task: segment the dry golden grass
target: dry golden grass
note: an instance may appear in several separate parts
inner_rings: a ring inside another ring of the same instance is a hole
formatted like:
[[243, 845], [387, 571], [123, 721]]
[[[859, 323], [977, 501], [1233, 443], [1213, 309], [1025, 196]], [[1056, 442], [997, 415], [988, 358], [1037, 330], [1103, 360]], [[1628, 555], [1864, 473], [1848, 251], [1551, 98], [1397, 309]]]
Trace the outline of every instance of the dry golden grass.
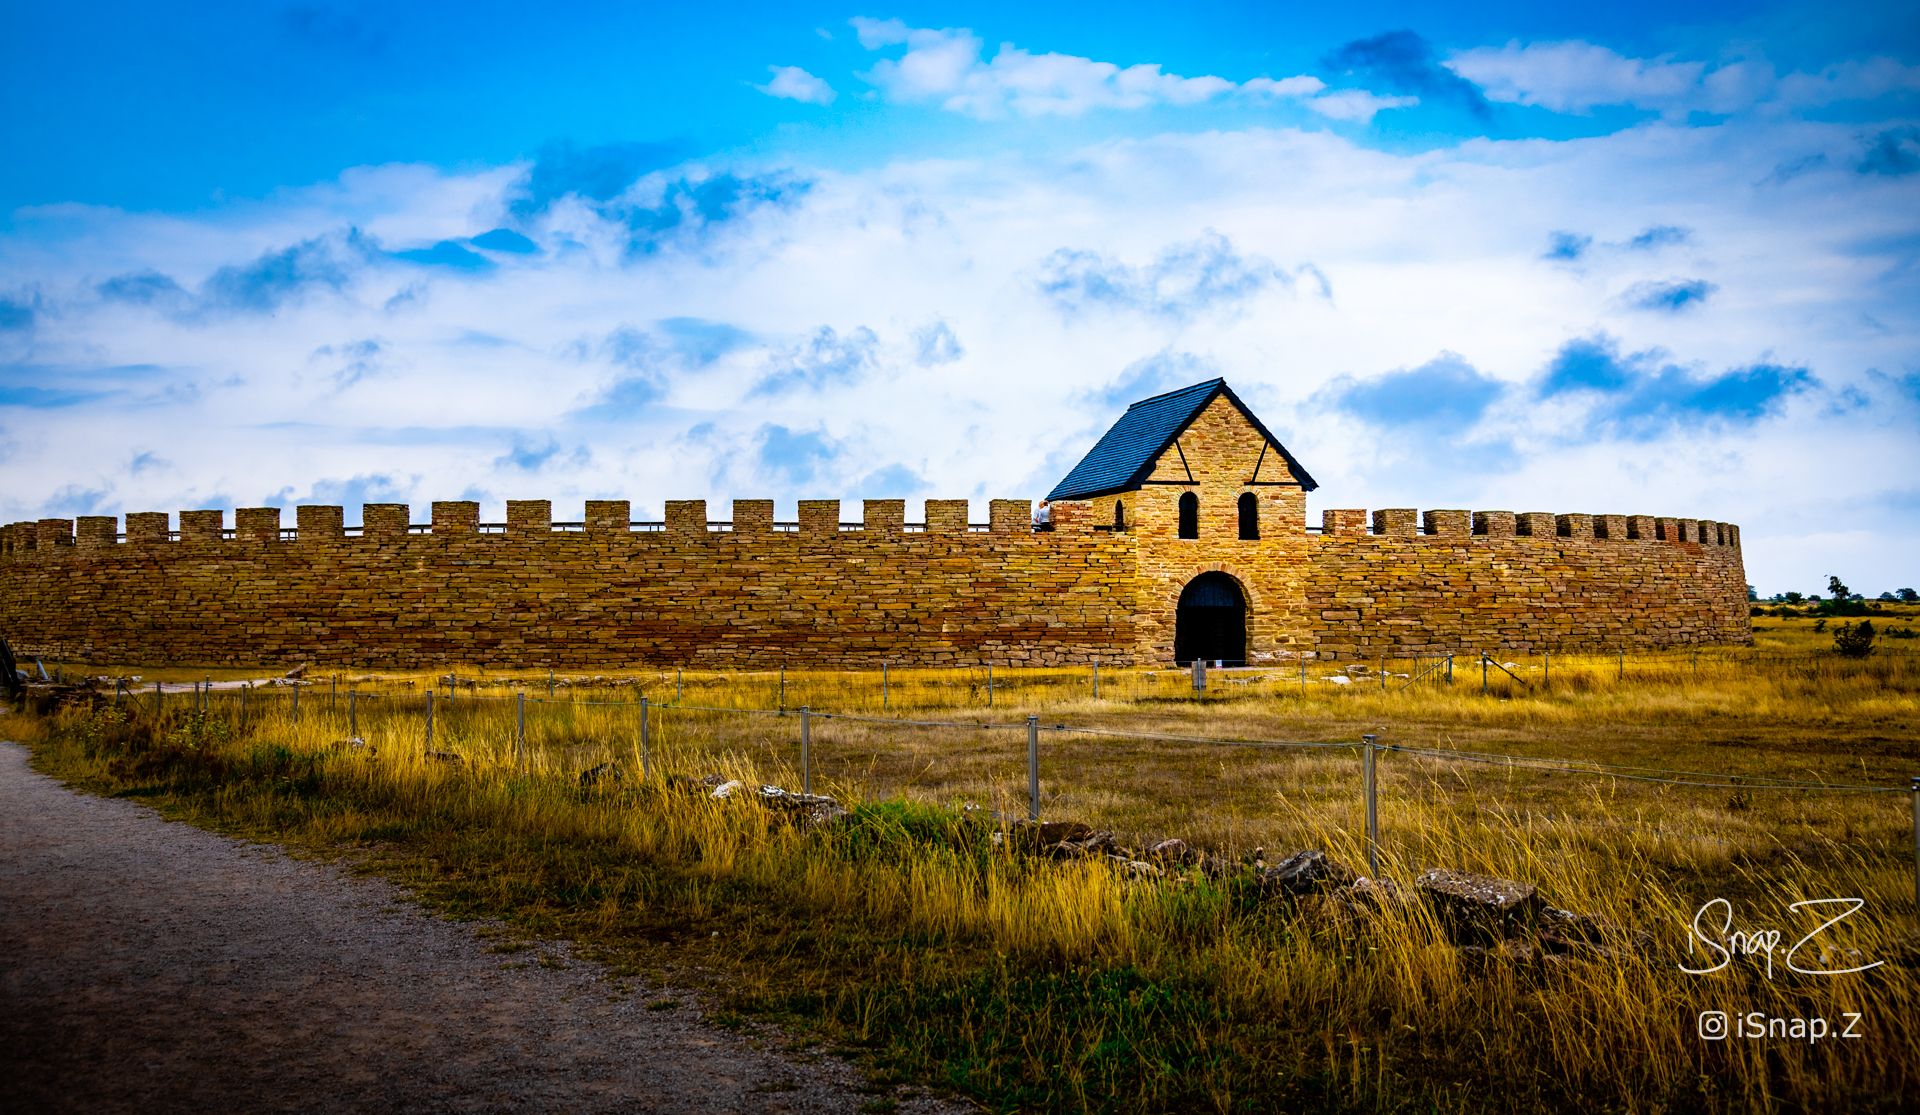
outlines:
[[[355, 675], [307, 688], [296, 725], [287, 694], [251, 693], [244, 724], [229, 693], [195, 717], [190, 696], [171, 696], [156, 722], [146, 695], [113, 714], [8, 727], [40, 734], [43, 763], [104, 788], [156, 787], [163, 806], [202, 822], [327, 848], [358, 848], [437, 903], [580, 939], [627, 963], [715, 972], [723, 1007], [785, 1018], [866, 1048], [880, 1070], [943, 1082], [996, 1108], [1184, 1109], [1343, 1108], [1901, 1109], [1920, 1080], [1920, 978], [1911, 797], [1769, 786], [1777, 778], [1898, 788], [1920, 769], [1920, 666], [1897, 641], [1863, 662], [1808, 656], [1812, 621], [1762, 619], [1758, 649], [1626, 657], [1539, 658], [1500, 657], [1521, 680], [1456, 659], [1453, 678], [1324, 680], [1332, 669], [1217, 672], [1203, 701], [1175, 671], [1103, 671], [1097, 700], [1089, 671], [996, 671], [990, 707], [984, 671], [890, 671], [883, 697], [877, 675], [789, 671], [782, 716], [778, 675], [649, 672], [547, 690], [545, 673], [484, 674], [435, 700], [435, 747], [463, 755], [460, 767], [424, 758], [427, 677]], [[1231, 857], [1317, 847], [1356, 867], [1366, 864], [1358, 743], [1506, 754], [1583, 765], [1577, 772], [1391, 750], [1380, 757], [1381, 874], [1403, 882], [1435, 865], [1537, 882], [1548, 901], [1653, 937], [1627, 954], [1552, 963], [1466, 961], [1419, 903], [1357, 915], [1331, 903], [1262, 901], [1243, 880], [1135, 879], [1098, 861], [1059, 864], [1008, 853], [956, 805], [1025, 814], [1026, 715], [1086, 730], [1042, 732], [1043, 813], [1113, 829], [1132, 841], [1177, 835]], [[1887, 960], [1867, 973], [1811, 977], [1741, 959], [1710, 975], [1686, 974], [1688, 926], [1704, 902], [1729, 899], [1737, 928], [1779, 927], [1790, 942], [1818, 922], [1792, 901], [1860, 897], [1861, 913], [1816, 940], [1834, 968]], [[759, 807], [662, 789], [660, 774], [710, 774], [799, 787], [800, 705], [851, 716], [810, 716], [813, 787], [857, 806], [852, 821], [828, 833], [771, 824]], [[1710, 1009], [1780, 1018], [1861, 1016], [1859, 1039], [1701, 1041], [1695, 1018]], [[640, 695], [647, 696], [652, 782], [607, 793], [580, 790], [578, 772], [610, 760], [638, 773]], [[1684, 786], [1689, 777], [1598, 765], [1739, 775], [1751, 785]], [[1230, 746], [1141, 735], [1341, 745], [1329, 748]], [[368, 752], [335, 747], [349, 731], [346, 693]], [[526, 749], [516, 754], [517, 689], [525, 690]]]

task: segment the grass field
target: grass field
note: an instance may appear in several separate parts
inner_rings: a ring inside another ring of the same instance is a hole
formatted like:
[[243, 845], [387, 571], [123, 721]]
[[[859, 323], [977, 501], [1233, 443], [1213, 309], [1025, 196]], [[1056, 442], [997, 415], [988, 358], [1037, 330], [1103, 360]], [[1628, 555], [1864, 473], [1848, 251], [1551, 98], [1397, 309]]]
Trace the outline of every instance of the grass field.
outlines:
[[[1915, 910], [1913, 775], [1920, 774], [1920, 661], [1894, 638], [1865, 660], [1840, 659], [1814, 617], [1756, 617], [1756, 648], [1656, 655], [1500, 657], [1483, 682], [1478, 658], [1393, 662], [1335, 684], [1332, 666], [1216, 672], [1199, 698], [1184, 671], [1102, 671], [1097, 699], [1089, 670], [922, 672], [732, 674], [613, 673], [594, 679], [458, 671], [457, 691], [428, 676], [320, 675], [302, 689], [296, 724], [289, 689], [166, 695], [156, 708], [150, 684], [206, 676], [69, 662], [57, 669], [142, 675], [118, 708], [9, 720], [7, 732], [33, 741], [41, 767], [102, 792], [138, 795], [184, 820], [356, 858], [454, 914], [500, 916], [529, 933], [569, 936], [625, 967], [706, 988], [719, 1015], [767, 1017], [860, 1052], [879, 1074], [942, 1083], [992, 1109], [1904, 1109], [1920, 1074], [1920, 913]], [[1137, 876], [1099, 860], [1053, 863], [996, 844], [983, 810], [1027, 811], [1026, 716], [1040, 718], [1041, 814], [1109, 828], [1134, 847], [1174, 835], [1236, 862], [1318, 847], [1365, 873], [1360, 736], [1394, 748], [1379, 755], [1380, 874], [1405, 884], [1429, 866], [1473, 870], [1538, 884], [1547, 901], [1650, 935], [1620, 952], [1553, 961], [1461, 952], [1422, 903], [1361, 906], [1262, 897], [1250, 873]], [[780, 825], [760, 806], [663, 788], [661, 775], [721, 774], [798, 789], [802, 705], [808, 715], [811, 782], [855, 809], [827, 830]], [[1771, 976], [1757, 956], [1696, 976], [1688, 926], [1712, 899], [1729, 901], [1735, 930], [1780, 929]], [[1696, 1023], [1700, 1011], [1852, 1024], [1859, 1038], [1701, 1040]], [[1800, 968], [1878, 967], [1847, 975], [1788, 971], [1785, 949], [1838, 908], [1788, 909], [1796, 900], [1861, 898], [1860, 912], [1815, 937], [1796, 958]], [[647, 698], [649, 781], [586, 791], [578, 773], [608, 760], [640, 771], [639, 698]], [[460, 765], [425, 758], [427, 689], [435, 689], [433, 748], [463, 756]], [[1920, 618], [1889, 608], [1880, 628]], [[524, 693], [525, 749], [515, 747]]]

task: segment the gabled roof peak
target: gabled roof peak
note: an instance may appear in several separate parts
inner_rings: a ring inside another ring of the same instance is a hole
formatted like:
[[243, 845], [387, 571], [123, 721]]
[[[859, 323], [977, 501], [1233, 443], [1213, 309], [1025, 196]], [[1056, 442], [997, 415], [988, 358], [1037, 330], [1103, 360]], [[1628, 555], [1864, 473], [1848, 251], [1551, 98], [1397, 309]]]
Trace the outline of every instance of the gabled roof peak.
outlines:
[[1217, 396], [1224, 395], [1285, 459], [1294, 476], [1308, 492], [1317, 488], [1317, 483], [1234, 393], [1222, 377], [1213, 379], [1136, 401], [1048, 495], [1047, 500], [1090, 498], [1139, 488], [1158, 458]]

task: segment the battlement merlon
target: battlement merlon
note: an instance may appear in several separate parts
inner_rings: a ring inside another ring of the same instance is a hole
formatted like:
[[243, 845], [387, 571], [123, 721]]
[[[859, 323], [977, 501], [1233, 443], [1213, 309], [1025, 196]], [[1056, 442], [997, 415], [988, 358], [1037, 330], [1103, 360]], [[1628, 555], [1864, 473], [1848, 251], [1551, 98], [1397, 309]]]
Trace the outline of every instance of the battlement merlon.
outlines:
[[[283, 527], [280, 507], [236, 508], [233, 528], [225, 526], [225, 512], [212, 509], [180, 510], [178, 531], [170, 530], [168, 512], [127, 513], [122, 535], [113, 516], [33, 519], [0, 527], [0, 557], [66, 548], [97, 550], [119, 544], [254, 542], [259, 543], [339, 542], [356, 533], [363, 538], [390, 539], [411, 535], [470, 537], [484, 532], [524, 538], [559, 533], [613, 534], [663, 531], [674, 536], [697, 537], [718, 533], [823, 536], [853, 532], [884, 536], [981, 532], [1003, 537], [1031, 534], [1032, 504], [1027, 500], [991, 499], [987, 524], [969, 525], [967, 500], [928, 499], [920, 523], [906, 521], [906, 500], [864, 499], [859, 521], [844, 522], [840, 500], [801, 500], [797, 523], [776, 524], [771, 499], [734, 499], [731, 520], [711, 521], [704, 500], [666, 501], [664, 522], [634, 522], [629, 500], [587, 500], [582, 521], [555, 524], [548, 500], [509, 500], [505, 524], [482, 525], [475, 501], [435, 501], [427, 524], [412, 524], [407, 504], [362, 505], [358, 531], [345, 526], [345, 509], [337, 505], [298, 505], [293, 528]], [[1326, 509], [1319, 527], [1304, 530], [1325, 537], [1429, 537], [1683, 543], [1740, 549], [1740, 527], [1716, 520], [1644, 515], [1389, 508], [1376, 510]], [[1066, 500], [1052, 503], [1048, 533], [1070, 536], [1117, 529], [1105, 502]], [[1262, 540], [1273, 541], [1289, 535], [1263, 533]]]
[[1445, 510], [1418, 511], [1406, 508], [1373, 510], [1370, 529], [1368, 513], [1365, 509], [1330, 509], [1323, 511], [1319, 534], [1325, 537], [1438, 537], [1622, 542], [1627, 541], [1683, 542], [1712, 547], [1740, 548], [1740, 528], [1734, 524], [1713, 520], [1613, 514]]
[[168, 512], [130, 512], [121, 520], [111, 516], [32, 520], [0, 526], [0, 557], [69, 548], [99, 550], [120, 544], [149, 545], [245, 543], [268, 544], [331, 544], [416, 537], [536, 537], [546, 535], [664, 534], [692, 538], [724, 533], [836, 536], [850, 532], [888, 538], [912, 534], [990, 534], [998, 536], [1032, 536], [1030, 500], [989, 500], [987, 523], [970, 524], [967, 499], [928, 499], [920, 522], [908, 522], [905, 499], [864, 499], [856, 521], [844, 521], [841, 500], [799, 500], [797, 522], [776, 523], [773, 499], [734, 499], [731, 520], [710, 520], [706, 500], [666, 500], [663, 521], [634, 521], [630, 500], [586, 500], [582, 520], [557, 523], [549, 500], [508, 500], [504, 524], [481, 523], [479, 503], [469, 500], [433, 501], [428, 523], [412, 523], [410, 505], [381, 503], [362, 504], [358, 528], [347, 526], [346, 508], [339, 505], [297, 505], [291, 527], [283, 522], [284, 508], [244, 507], [233, 510], [231, 527], [225, 510], [202, 508]]

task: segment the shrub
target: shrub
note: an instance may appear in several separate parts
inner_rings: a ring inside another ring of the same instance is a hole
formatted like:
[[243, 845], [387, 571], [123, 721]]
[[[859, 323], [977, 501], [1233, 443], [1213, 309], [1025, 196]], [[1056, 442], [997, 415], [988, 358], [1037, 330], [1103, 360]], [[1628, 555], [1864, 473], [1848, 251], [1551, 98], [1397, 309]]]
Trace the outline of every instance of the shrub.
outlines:
[[1834, 638], [1834, 650], [1839, 654], [1846, 657], [1860, 658], [1871, 654], [1876, 633], [1870, 620], [1863, 620], [1857, 624], [1848, 623], [1836, 628]]

